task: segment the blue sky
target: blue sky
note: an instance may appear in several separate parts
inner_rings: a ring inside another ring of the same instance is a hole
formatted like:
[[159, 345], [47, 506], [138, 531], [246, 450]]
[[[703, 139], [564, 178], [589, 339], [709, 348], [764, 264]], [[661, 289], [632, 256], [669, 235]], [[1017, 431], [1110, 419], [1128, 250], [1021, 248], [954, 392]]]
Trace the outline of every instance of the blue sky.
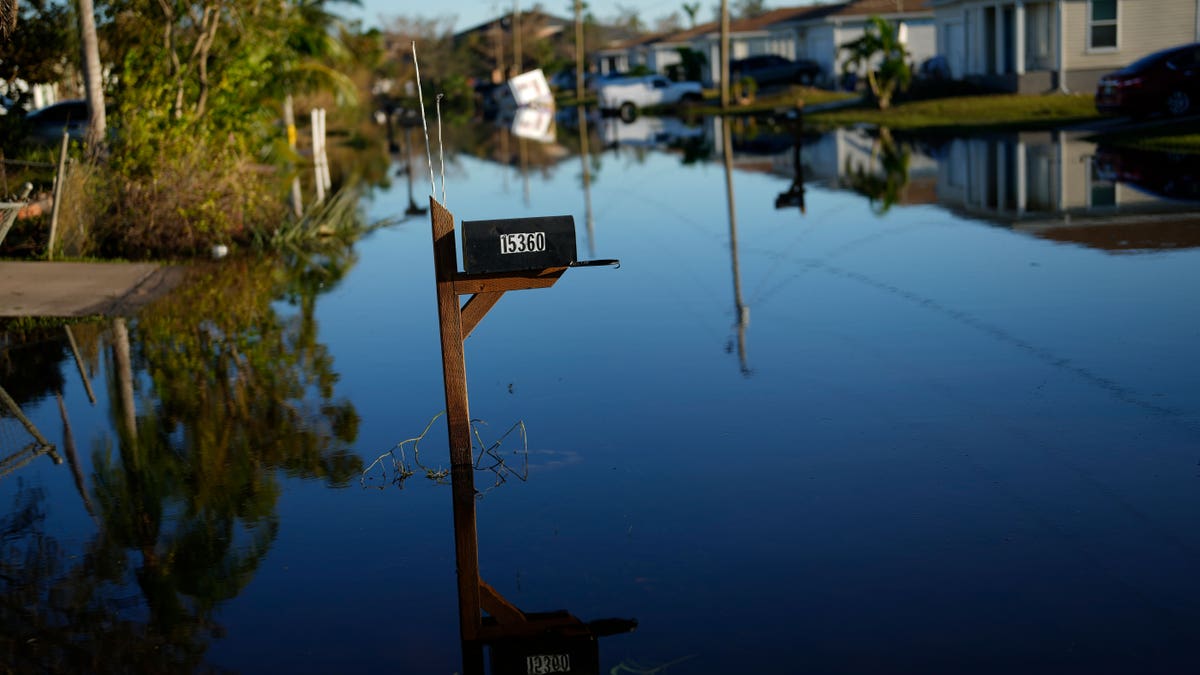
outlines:
[[[331, 5], [334, 11], [347, 17], [361, 19], [366, 26], [381, 25], [378, 17], [404, 16], [430, 18], [456, 16], [455, 29], [460, 30], [482, 23], [496, 15], [512, 10], [514, 0], [433, 0], [429, 2], [397, 2], [393, 0], [362, 0], [362, 7], [353, 7], [344, 3], [335, 3]], [[652, 27], [655, 19], [677, 11], [683, 16], [681, 8], [684, 0], [586, 0], [588, 7], [600, 20], [611, 19], [619, 14], [618, 5], [637, 8], [643, 22]], [[573, 0], [541, 0], [545, 10], [552, 14], [568, 18], [572, 15]], [[704, 5], [699, 18], [705, 21], [711, 18], [711, 7], [717, 4], [717, 0], [701, 0]], [[804, 3], [793, 0], [792, 2], [767, 2], [768, 8]], [[529, 9], [536, 3], [532, 0], [520, 0], [521, 9]]]

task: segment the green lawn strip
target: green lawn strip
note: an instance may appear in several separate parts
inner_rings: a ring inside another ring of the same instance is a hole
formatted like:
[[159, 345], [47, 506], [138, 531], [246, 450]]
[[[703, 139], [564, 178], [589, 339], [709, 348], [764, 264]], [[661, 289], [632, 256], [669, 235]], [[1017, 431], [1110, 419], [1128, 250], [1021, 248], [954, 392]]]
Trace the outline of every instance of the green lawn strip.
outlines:
[[933, 131], [960, 131], [968, 129], [1035, 129], [1057, 127], [1099, 118], [1090, 95], [1022, 95], [1000, 94], [981, 96], [966, 96], [900, 103], [885, 111], [863, 106], [813, 113], [807, 118], [820, 126], [842, 126], [867, 123], [897, 129]]
[[795, 86], [757, 95], [752, 102], [745, 104], [734, 103], [728, 110], [721, 110], [719, 103], [719, 93], [715, 90], [704, 90], [704, 103], [693, 105], [688, 109], [691, 113], [699, 115], [714, 115], [729, 114], [736, 115], [769, 112], [784, 108], [791, 109], [800, 104], [806, 107], [856, 98], [857, 94], [806, 87]]

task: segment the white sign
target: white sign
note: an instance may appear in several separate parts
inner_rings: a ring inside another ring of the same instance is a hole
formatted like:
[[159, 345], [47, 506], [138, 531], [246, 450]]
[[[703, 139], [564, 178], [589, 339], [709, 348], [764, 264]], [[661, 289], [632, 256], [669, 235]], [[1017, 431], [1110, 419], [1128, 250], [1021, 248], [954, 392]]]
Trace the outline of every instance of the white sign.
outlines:
[[554, 117], [554, 108], [521, 107], [516, 110], [512, 125], [512, 131], [515, 135], [542, 143], [551, 143], [555, 141]]
[[513, 77], [507, 83], [518, 106], [528, 106], [543, 103], [553, 105], [553, 97], [548, 84], [541, 69], [536, 69]]

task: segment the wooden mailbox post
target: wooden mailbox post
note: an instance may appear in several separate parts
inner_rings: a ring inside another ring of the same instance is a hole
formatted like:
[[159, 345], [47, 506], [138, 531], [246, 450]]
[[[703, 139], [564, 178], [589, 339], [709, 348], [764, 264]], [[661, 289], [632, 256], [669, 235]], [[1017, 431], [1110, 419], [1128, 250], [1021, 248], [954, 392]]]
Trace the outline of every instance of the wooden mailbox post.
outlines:
[[[464, 244], [468, 271], [458, 272], [454, 216], [431, 195], [430, 204], [436, 287], [453, 488], [453, 506], [460, 613], [460, 628], [466, 672], [482, 672], [482, 644], [500, 641], [512, 648], [515, 639], [549, 636], [593, 641], [598, 635], [632, 629], [633, 622], [617, 622], [617, 627], [598, 631], [568, 613], [525, 614], [481, 579], [479, 571], [471, 431], [463, 342], [506, 291], [552, 287], [570, 265], [617, 264], [613, 261], [576, 262], [573, 221], [568, 217], [481, 221], [464, 224], [464, 239], [471, 224], [485, 239]], [[471, 266], [500, 271], [471, 272]], [[470, 296], [464, 305], [458, 298]]]
[[[481, 273], [459, 273], [457, 262], [454, 216], [432, 196], [430, 203], [436, 284], [451, 464], [455, 466], [472, 464], [470, 421], [463, 342], [502, 296], [507, 291], [552, 287], [573, 260], [564, 261], [563, 265], [534, 269]], [[465, 305], [460, 305], [459, 296], [470, 295]]]

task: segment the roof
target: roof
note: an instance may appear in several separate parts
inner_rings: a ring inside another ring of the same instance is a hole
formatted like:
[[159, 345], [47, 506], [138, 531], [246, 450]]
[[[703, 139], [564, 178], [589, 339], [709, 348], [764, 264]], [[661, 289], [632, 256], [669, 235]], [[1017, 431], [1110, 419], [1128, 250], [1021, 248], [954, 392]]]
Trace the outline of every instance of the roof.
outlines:
[[885, 15], [933, 12], [933, 0], [852, 0], [840, 5], [832, 6], [830, 11], [826, 15], [832, 17]]
[[[734, 34], [762, 31], [777, 24], [799, 23], [833, 18], [881, 15], [890, 15], [932, 12], [932, 0], [850, 0], [842, 3], [797, 6], [775, 9], [754, 17], [731, 21], [730, 32]], [[654, 44], [672, 44], [687, 43], [700, 37], [720, 31], [720, 21], [709, 21], [688, 29], [642, 35], [606, 47], [610, 50], [621, 50]]]

